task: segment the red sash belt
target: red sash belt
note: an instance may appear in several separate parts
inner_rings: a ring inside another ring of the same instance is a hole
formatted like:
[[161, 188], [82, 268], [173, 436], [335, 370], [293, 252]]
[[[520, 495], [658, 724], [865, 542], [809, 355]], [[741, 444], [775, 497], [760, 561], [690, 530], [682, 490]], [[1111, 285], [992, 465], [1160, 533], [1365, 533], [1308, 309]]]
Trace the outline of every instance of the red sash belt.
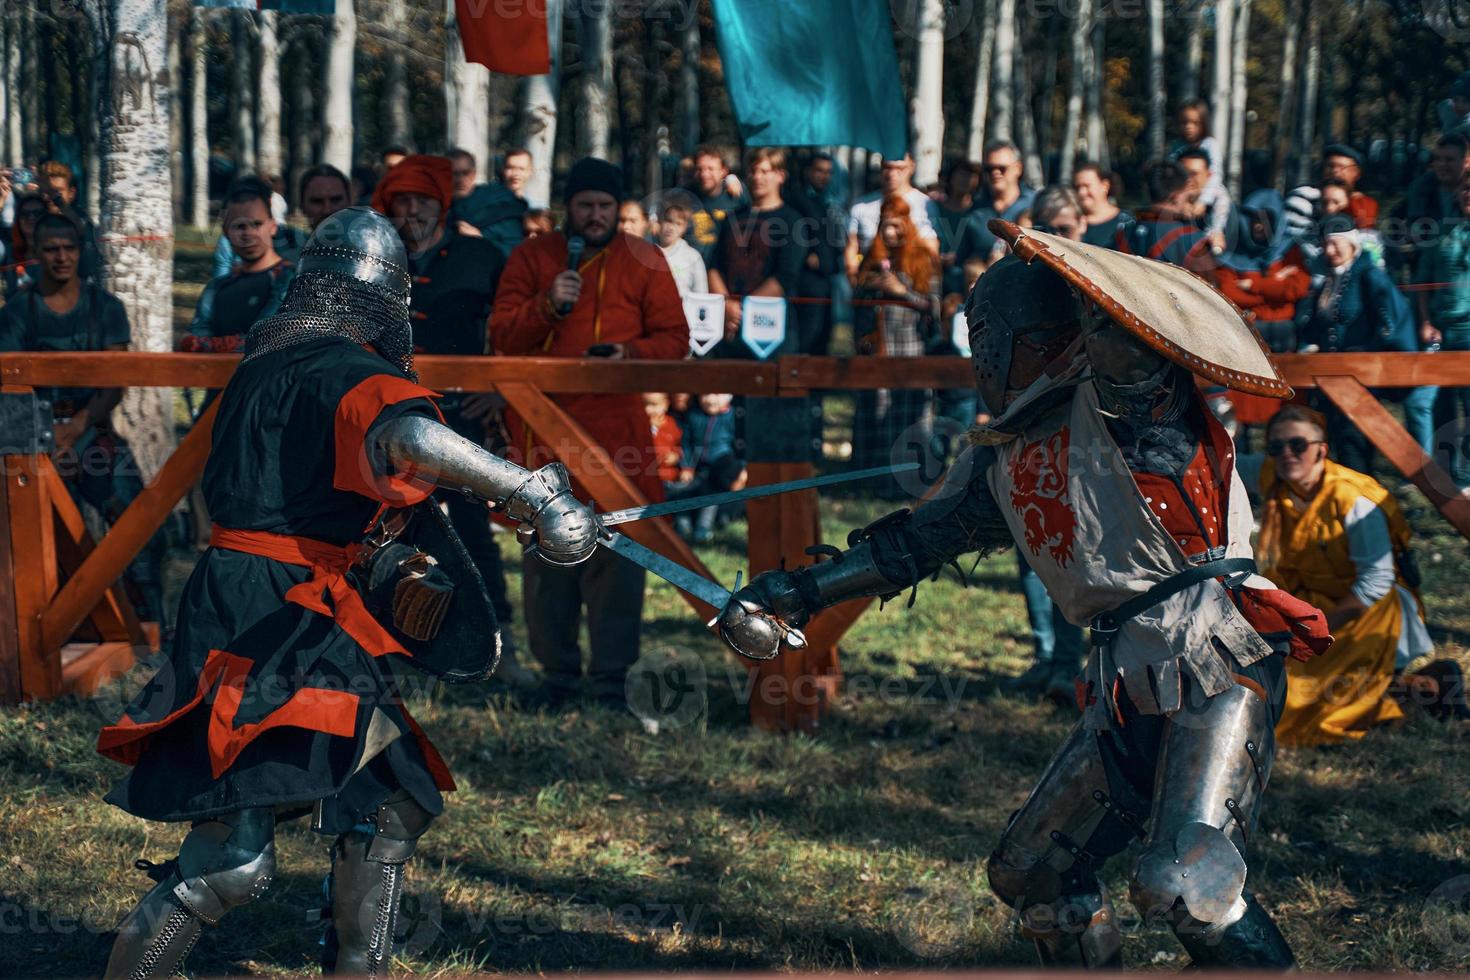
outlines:
[[277, 534], [269, 532], [231, 529], [214, 526], [209, 543], [212, 547], [260, 556], [286, 564], [309, 568], [313, 572], [310, 580], [290, 588], [285, 595], [287, 601], [329, 617], [350, 637], [374, 657], [388, 654], [411, 655], [367, 610], [360, 595], [346, 579], [346, 573], [356, 559], [361, 546], [355, 543], [342, 547], [304, 537]]

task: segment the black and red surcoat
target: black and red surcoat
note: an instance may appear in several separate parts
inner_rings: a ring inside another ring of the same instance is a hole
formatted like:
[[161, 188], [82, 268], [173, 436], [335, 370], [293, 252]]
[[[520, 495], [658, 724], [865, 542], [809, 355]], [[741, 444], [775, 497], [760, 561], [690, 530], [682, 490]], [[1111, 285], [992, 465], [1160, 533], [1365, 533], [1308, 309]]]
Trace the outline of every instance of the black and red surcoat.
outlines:
[[366, 435], [374, 425], [408, 413], [438, 417], [432, 394], [377, 355], [345, 338], [327, 336], [243, 362], [221, 398], [202, 490], [216, 530], [182, 593], [171, 655], [117, 723], [101, 730], [98, 751], [131, 767], [106, 800], [142, 818], [165, 821], [190, 820], [251, 807], [323, 802], [323, 830], [345, 830], [371, 812], [391, 790], [402, 786], [430, 813], [442, 813], [442, 792], [454, 787], [443, 760], [403, 706], [389, 663], [409, 655], [369, 613], [346, 576], [365, 531], [384, 507], [420, 503], [433, 488], [408, 479], [376, 476], [366, 454]]

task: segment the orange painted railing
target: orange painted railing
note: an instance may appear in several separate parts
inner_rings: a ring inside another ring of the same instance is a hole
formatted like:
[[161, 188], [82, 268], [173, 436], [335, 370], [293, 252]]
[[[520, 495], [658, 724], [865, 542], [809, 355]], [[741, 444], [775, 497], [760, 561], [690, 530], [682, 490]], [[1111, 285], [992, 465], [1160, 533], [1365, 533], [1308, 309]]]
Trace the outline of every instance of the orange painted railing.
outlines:
[[[141, 495], [98, 542], [93, 540], [46, 456], [7, 456], [0, 496], [0, 703], [92, 690], [132, 664], [132, 652], [149, 637], [145, 624], [138, 624], [118, 583], [129, 564], [200, 475], [208, 453], [212, 412], [204, 413]], [[497, 391], [560, 454], [604, 510], [644, 503], [634, 485], [608, 462], [606, 454], [550, 396], [555, 394], [659, 391], [720, 392], [769, 397], [805, 397], [813, 390], [966, 387], [972, 383], [969, 362], [964, 358], [787, 357], [769, 361], [648, 362], [571, 359], [424, 356], [417, 361], [423, 382], [438, 390]], [[1290, 355], [1276, 359], [1287, 381], [1298, 389], [1317, 388], [1352, 418], [1381, 452], [1428, 497], [1460, 532], [1470, 539], [1470, 501], [1373, 396], [1369, 388], [1470, 385], [1470, 352], [1469, 353]], [[102, 353], [0, 355], [0, 382], [8, 392], [47, 386], [103, 387], [136, 386], [223, 388], [239, 359], [228, 355]], [[808, 628], [809, 648], [751, 668], [774, 683], [753, 683], [752, 721], [766, 728], [807, 731], [819, 725], [827, 699], [841, 684], [836, 644], [871, 602], [859, 600], [822, 612]], [[821, 540], [816, 493], [809, 491], [749, 504], [749, 564], [753, 571], [807, 562], [805, 549]], [[627, 525], [629, 536], [703, 574], [710, 573], [665, 519]], [[751, 462], [750, 485], [798, 478], [813, 472], [810, 464]], [[714, 611], [686, 595], [701, 617]]]

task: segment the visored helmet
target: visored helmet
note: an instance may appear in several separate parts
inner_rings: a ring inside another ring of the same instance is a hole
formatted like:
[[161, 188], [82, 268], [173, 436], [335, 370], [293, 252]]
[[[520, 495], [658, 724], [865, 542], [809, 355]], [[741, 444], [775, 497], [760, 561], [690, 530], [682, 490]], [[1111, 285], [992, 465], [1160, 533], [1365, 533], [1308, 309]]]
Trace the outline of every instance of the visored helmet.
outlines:
[[1079, 335], [1085, 318], [1084, 306], [1071, 287], [1041, 263], [1030, 265], [1013, 256], [1005, 256], [980, 276], [968, 298], [965, 310], [969, 328], [973, 367], [978, 391], [986, 409], [997, 416], [1004, 411], [1011, 397], [1030, 386]]

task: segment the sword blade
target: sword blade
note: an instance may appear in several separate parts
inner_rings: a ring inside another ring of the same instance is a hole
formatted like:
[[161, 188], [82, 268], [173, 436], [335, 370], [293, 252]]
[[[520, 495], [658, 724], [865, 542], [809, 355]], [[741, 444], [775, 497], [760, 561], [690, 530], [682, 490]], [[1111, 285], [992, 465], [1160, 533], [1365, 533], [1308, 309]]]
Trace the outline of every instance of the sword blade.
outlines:
[[715, 582], [616, 532], [605, 531], [599, 535], [599, 544], [624, 557], [682, 590], [714, 607], [718, 611], [723, 610], [730, 600], [732, 593]]
[[606, 528], [639, 520], [691, 511], [719, 505], [802, 490], [839, 484], [881, 476], [911, 471], [919, 468], [917, 461], [886, 467], [879, 467], [760, 486], [738, 491], [730, 491], [671, 501], [642, 505], [597, 515], [598, 521]]

